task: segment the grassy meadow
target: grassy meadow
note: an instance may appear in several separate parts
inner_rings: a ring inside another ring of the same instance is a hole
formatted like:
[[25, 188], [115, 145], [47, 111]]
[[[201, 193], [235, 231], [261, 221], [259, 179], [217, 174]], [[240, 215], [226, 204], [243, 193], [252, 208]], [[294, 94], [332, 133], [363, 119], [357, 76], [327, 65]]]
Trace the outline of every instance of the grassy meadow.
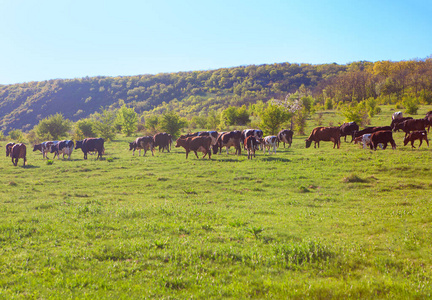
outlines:
[[[402, 146], [403, 133], [394, 133], [397, 149], [370, 151], [342, 141], [341, 149], [332, 149], [332, 142], [321, 142], [321, 147], [305, 149], [304, 136], [295, 135], [292, 148], [279, 148], [276, 155], [257, 152], [257, 157], [249, 161], [244, 152], [240, 157], [222, 152], [211, 159], [196, 159], [192, 152], [186, 161], [183, 148], [173, 148], [171, 153], [157, 153], [145, 157], [133, 156], [127, 144], [135, 138], [118, 137], [116, 141], [105, 144], [106, 152], [103, 160], [97, 162], [94, 155], [85, 161], [81, 150], [74, 151], [71, 161], [59, 159], [50, 164], [28, 144], [27, 166], [22, 168], [22, 159], [16, 168], [4, 154], [5, 141], [1, 143], [3, 157], [0, 164], [0, 299], [99, 299], [104, 298], [133, 299], [271, 298], [278, 299], [324, 299], [343, 298], [366, 299], [423, 299], [432, 297], [432, 198], [432, 150], [424, 143], [420, 149]], [[370, 120], [373, 125], [390, 125], [392, 108], [384, 106], [382, 113]], [[341, 123], [342, 117], [332, 112], [324, 112], [321, 122], [324, 126]], [[318, 124], [315, 116], [308, 121], [307, 133]], [[422, 107], [417, 117], [422, 117], [432, 107]]]

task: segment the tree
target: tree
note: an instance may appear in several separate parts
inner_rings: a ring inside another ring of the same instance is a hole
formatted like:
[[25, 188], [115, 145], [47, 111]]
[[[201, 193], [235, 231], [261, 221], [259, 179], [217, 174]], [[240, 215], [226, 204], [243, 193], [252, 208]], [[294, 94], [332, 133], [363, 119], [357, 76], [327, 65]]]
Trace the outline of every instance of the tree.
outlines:
[[171, 135], [175, 138], [180, 134], [180, 130], [185, 127], [187, 126], [187, 122], [184, 118], [180, 118], [176, 113], [172, 112], [168, 112], [163, 115], [160, 122], [160, 128], [164, 131]]
[[59, 140], [62, 138], [67, 136], [67, 132], [71, 129], [71, 123], [68, 119], [64, 119], [63, 115], [59, 113], [49, 116], [46, 118], [41, 120], [36, 127], [36, 133], [38, 137], [42, 140]]
[[75, 126], [75, 129], [74, 138], [78, 140], [83, 140], [81, 139], [92, 137], [96, 137], [96, 135], [94, 125], [94, 121], [90, 119], [81, 119], [76, 122], [74, 128]]
[[121, 126], [121, 130], [126, 136], [130, 136], [131, 134], [137, 130], [138, 124], [138, 116], [134, 109], [135, 108], [128, 108], [125, 104], [118, 110], [117, 115], [117, 123]]
[[278, 105], [270, 104], [260, 114], [261, 121], [260, 126], [267, 134], [276, 135], [280, 129], [283, 123], [285, 123], [291, 118], [291, 114], [283, 107]]
[[23, 142], [23, 134], [21, 130], [17, 129], [10, 131], [9, 134], [9, 138], [14, 141], [21, 142]]
[[94, 121], [94, 130], [97, 135], [102, 138], [108, 141], [114, 139], [115, 137], [115, 128], [116, 112], [111, 110], [103, 109], [102, 108], [102, 113], [97, 113], [93, 115]]
[[145, 118], [145, 127], [152, 132], [156, 132], [159, 122], [159, 116], [155, 115], [150, 115], [146, 117]]

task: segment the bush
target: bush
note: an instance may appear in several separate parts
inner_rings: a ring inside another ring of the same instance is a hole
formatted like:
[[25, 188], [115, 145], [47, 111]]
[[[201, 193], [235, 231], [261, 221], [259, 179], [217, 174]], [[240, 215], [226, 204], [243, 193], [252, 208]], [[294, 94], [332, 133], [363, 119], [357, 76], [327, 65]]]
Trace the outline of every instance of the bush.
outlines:
[[405, 108], [405, 112], [412, 115], [416, 115], [419, 108], [419, 100], [415, 98], [411, 97], [405, 97], [402, 103], [404, 103], [403, 104]]

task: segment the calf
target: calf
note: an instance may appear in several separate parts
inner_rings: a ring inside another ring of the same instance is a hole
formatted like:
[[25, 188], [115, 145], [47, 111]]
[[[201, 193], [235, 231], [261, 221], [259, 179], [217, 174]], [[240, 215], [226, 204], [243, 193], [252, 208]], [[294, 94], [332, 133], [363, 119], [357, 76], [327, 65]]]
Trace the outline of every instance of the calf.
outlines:
[[236, 155], [241, 155], [241, 147], [240, 143], [241, 139], [241, 132], [237, 130], [233, 130], [235, 131], [228, 132], [221, 134], [218, 138], [217, 144], [219, 148], [219, 153], [221, 153], [222, 147], [226, 147], [227, 154], [229, 154], [229, 147], [234, 146], [236, 150]]
[[293, 131], [291, 130], [281, 130], [278, 134], [277, 136], [278, 140], [278, 145], [279, 143], [279, 142], [283, 142], [285, 149], [285, 145], [287, 142], [289, 148], [291, 147], [293, 135]]
[[[241, 143], [244, 144], [245, 139], [249, 136], [254, 136], [257, 140], [262, 139], [263, 135], [263, 131], [259, 129], [246, 129], [241, 132]], [[260, 147], [262, 147], [262, 144], [260, 144]], [[244, 149], [246, 149], [245, 147]]]
[[394, 140], [392, 136], [392, 131], [379, 131], [372, 133], [370, 138], [371, 140], [370, 147], [372, 150], [376, 150], [378, 145], [378, 144], [382, 143], [383, 144], [383, 148], [381, 149], [386, 149], [388, 143], [392, 144], [392, 149], [394, 150], [396, 149], [396, 145]]
[[422, 131], [414, 131], [405, 136], [404, 141], [404, 146], [406, 146], [410, 141], [411, 143], [412, 148], [415, 148], [414, 143], [415, 140], [420, 140], [419, 149], [422, 143], [424, 139], [425, 140], [429, 148], [429, 143], [427, 137], [427, 132], [424, 130], [420, 130]]
[[208, 154], [210, 160], [211, 158], [211, 149], [210, 151], [211, 143], [211, 138], [206, 136], [198, 136], [196, 137], [181, 137], [178, 139], [175, 147], [183, 147], [186, 151], [186, 160], [188, 157], [188, 155], [190, 151], [194, 151], [195, 154], [198, 159], [197, 151], [205, 153], [204, 154], [203, 158]]
[[[360, 143], [360, 141], [363, 145], [363, 149], [366, 149], [367, 146], [370, 146], [371, 141], [370, 138], [372, 134], [365, 134], [359, 137], [356, 137], [354, 140], [354, 144]], [[380, 143], [379, 145], [381, 149], [383, 149], [383, 145]]]
[[11, 156], [13, 145], [14, 147], [15, 143], [11, 142], [7, 144], [6, 145], [6, 157]]
[[69, 140], [63, 140], [51, 146], [51, 153], [54, 153], [54, 155], [53, 159], [57, 156], [59, 160], [59, 155], [62, 154], [63, 154], [63, 160], [66, 153], [68, 156], [69, 161], [74, 148], [74, 144], [73, 141]]
[[314, 147], [315, 149], [318, 144], [318, 149], [319, 147], [319, 142], [322, 141], [332, 141], [334, 144], [334, 149], [337, 145], [338, 150], [340, 147], [340, 128], [338, 127], [318, 127], [312, 130], [310, 137], [304, 141], [306, 141], [306, 148], [310, 148], [312, 141], [315, 142]]
[[346, 136], [348, 136], [348, 135], [352, 137], [351, 142], [353, 142], [354, 138], [354, 133], [357, 131], [359, 131], [359, 126], [355, 123], [357, 122], [348, 122], [350, 123], [345, 123], [340, 126], [341, 137], [344, 137], [344, 141], [346, 142]]
[[258, 141], [254, 136], [247, 136], [244, 142], [244, 147], [246, 148], [248, 155], [248, 159], [252, 159], [252, 154], [254, 158], [255, 156], [255, 152], [258, 148], [260, 143]]
[[154, 142], [153, 137], [149, 136], [146, 136], [142, 137], [138, 137], [134, 142], [130, 143], [129, 142], [130, 149], [128, 150], [133, 150], [133, 157], [134, 155], [135, 150], [139, 150], [139, 157], [141, 153], [141, 150], [144, 150], [144, 157], [147, 151], [147, 150], [151, 150], [152, 156], [154, 156]]
[[10, 155], [14, 166], [17, 166], [19, 158], [23, 158], [24, 161], [23, 166], [25, 166], [26, 162], [26, 148], [25, 144], [21, 143], [20, 143], [13, 145]]
[[266, 147], [268, 150], [269, 154], [271, 153], [270, 150], [270, 148], [274, 148], [273, 149], [274, 154], [276, 154], [276, 148], [279, 141], [277, 137], [278, 136], [267, 136], [263, 139], [263, 143], [264, 155], [266, 152]]

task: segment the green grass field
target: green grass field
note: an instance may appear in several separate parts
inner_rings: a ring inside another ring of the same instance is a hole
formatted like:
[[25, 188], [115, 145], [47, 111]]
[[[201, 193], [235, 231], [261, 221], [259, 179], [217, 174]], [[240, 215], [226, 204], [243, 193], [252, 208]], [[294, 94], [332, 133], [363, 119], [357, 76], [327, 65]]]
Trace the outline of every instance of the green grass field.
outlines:
[[[119, 137], [116, 141], [105, 144], [106, 152], [104, 160], [96, 161], [94, 155], [84, 162], [81, 150], [75, 151], [71, 161], [56, 160], [50, 165], [28, 145], [28, 165], [15, 167], [4, 155], [0, 162], [0, 299], [90, 299], [113, 298], [183, 299], [222, 298], [326, 299], [339, 298], [370, 299], [423, 299], [432, 297], [432, 216], [431, 211], [432, 171], [432, 150], [425, 145], [418, 149], [402, 146], [403, 133], [395, 133], [397, 150], [373, 151], [361, 149], [358, 145], [342, 142], [341, 149], [332, 149], [332, 142], [322, 142], [320, 149], [305, 149], [304, 136], [295, 136], [292, 149], [279, 148], [276, 156], [259, 152], [254, 160], [223, 153], [208, 159], [196, 159], [192, 153], [186, 161], [184, 150], [176, 147], [171, 153], [156, 152], [155, 156], [133, 157], [127, 146], [133, 138]], [[372, 125], [389, 125], [392, 110], [384, 106], [383, 112], [372, 120]], [[323, 125], [341, 123], [342, 117], [327, 112], [323, 118]], [[316, 125], [313, 117], [308, 124], [308, 133]], [[422, 107], [420, 117], [431, 107]]]

